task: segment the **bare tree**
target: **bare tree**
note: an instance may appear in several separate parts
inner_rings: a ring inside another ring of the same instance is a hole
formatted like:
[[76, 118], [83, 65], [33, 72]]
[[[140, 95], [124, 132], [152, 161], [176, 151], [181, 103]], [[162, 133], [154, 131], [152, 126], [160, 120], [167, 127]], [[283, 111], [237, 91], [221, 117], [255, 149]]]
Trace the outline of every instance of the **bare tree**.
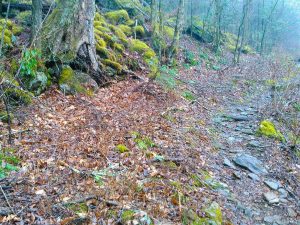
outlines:
[[184, 19], [183, 21], [184, 16], [184, 12], [185, 0], [180, 0], [177, 12], [177, 16], [176, 23], [173, 40], [171, 44], [168, 56], [169, 61], [174, 55], [178, 49], [179, 48], [179, 44], [180, 36], [182, 32], [183, 25]]

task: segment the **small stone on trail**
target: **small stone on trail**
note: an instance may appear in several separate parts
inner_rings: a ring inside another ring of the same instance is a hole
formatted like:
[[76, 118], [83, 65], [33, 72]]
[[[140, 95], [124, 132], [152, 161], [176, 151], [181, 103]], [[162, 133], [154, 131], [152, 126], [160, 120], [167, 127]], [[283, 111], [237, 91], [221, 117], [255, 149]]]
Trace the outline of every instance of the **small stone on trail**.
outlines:
[[278, 194], [276, 194], [273, 192], [266, 192], [268, 193], [264, 193], [264, 197], [266, 201], [270, 204], [279, 203], [279, 199], [277, 195]]
[[296, 217], [297, 215], [297, 214], [293, 209], [289, 208], [287, 210], [289, 216], [292, 217]]
[[250, 120], [248, 116], [242, 115], [232, 114], [234, 115], [230, 115], [227, 117], [233, 120], [236, 121], [240, 122], [238, 121], [249, 121]]
[[277, 215], [273, 215], [275, 216], [268, 216], [264, 217], [264, 222], [271, 223], [275, 223], [279, 222], [281, 225], [282, 220], [281, 216]]
[[283, 198], [287, 198], [288, 197], [288, 193], [285, 189], [281, 188], [277, 191], [280, 193], [280, 197]]
[[250, 141], [248, 144], [249, 147], [253, 147], [258, 148], [262, 147], [260, 142], [253, 140], [254, 141]]
[[264, 167], [262, 162], [256, 158], [250, 155], [246, 154], [239, 154], [234, 160], [235, 163], [240, 166], [247, 169], [253, 173], [257, 174], [255, 175], [263, 174], [267, 174], [268, 172]]
[[233, 172], [233, 176], [238, 179], [241, 179], [242, 175], [241, 177], [241, 173], [237, 172]]
[[249, 173], [248, 175], [252, 180], [256, 181], [260, 181], [260, 177], [257, 175], [253, 173]]
[[226, 166], [227, 166], [233, 169], [236, 169], [235, 165], [227, 158], [225, 156], [223, 164]]
[[264, 181], [264, 182], [267, 186], [273, 190], [278, 190], [278, 189], [280, 186], [279, 182], [271, 180], [266, 180], [268, 181]]

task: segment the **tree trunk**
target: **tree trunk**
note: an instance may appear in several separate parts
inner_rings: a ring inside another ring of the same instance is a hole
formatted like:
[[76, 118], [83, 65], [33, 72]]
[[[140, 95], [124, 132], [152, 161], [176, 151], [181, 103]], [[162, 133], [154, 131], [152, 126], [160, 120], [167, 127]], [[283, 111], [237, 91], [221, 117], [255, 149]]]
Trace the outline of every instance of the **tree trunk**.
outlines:
[[184, 10], [184, 0], [180, 0], [179, 3], [177, 14], [176, 24], [174, 34], [173, 40], [171, 45], [170, 48], [168, 56], [168, 60], [170, 61], [174, 56], [174, 55], [178, 49], [179, 47], [180, 35], [182, 31], [183, 26]]
[[43, 11], [42, 1], [40, 0], [32, 0], [32, 42], [34, 42], [35, 43], [37, 48], [41, 48], [41, 43], [39, 39], [36, 39], [39, 31], [40, 31], [41, 26], [42, 22], [42, 9]]
[[2, 15], [2, 2], [4, 1], [0, 0], [0, 18]]
[[54, 61], [63, 64], [68, 64], [77, 65], [91, 74], [92, 77], [99, 83], [101, 82], [100, 77], [101, 72], [97, 61], [95, 45], [94, 30], [93, 24], [95, 12], [95, 0], [59, 0], [56, 7], [46, 20], [42, 27], [41, 38], [43, 49], [43, 55], [49, 58], [50, 61]]

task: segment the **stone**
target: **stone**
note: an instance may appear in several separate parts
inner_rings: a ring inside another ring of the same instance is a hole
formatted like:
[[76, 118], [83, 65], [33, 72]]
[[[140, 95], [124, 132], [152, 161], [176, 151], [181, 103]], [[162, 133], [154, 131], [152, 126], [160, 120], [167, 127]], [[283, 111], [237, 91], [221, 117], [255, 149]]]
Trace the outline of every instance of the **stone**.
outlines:
[[234, 121], [240, 122], [243, 121], [249, 121], [250, 120], [248, 116], [235, 114], [231, 114], [233, 115], [229, 115], [228, 118]]
[[235, 165], [227, 158], [225, 156], [223, 164], [226, 166], [227, 166], [233, 169], [236, 169]]
[[268, 192], [263, 194], [266, 201], [270, 204], [280, 203], [278, 202], [280, 201], [277, 194], [273, 192]]
[[250, 141], [247, 145], [250, 147], [261, 148], [262, 146], [260, 142], [253, 140], [254, 141]]
[[277, 223], [277, 222], [281, 223], [282, 219], [281, 216], [277, 215], [273, 215], [275, 216], [268, 216], [264, 217], [264, 222], [271, 223]]
[[279, 188], [278, 191], [280, 194], [280, 198], [287, 198], [288, 197], [288, 193], [285, 189], [281, 188]]
[[234, 160], [234, 164], [235, 162], [237, 165], [246, 169], [257, 175], [263, 174], [267, 174], [268, 172], [264, 167], [262, 162], [256, 158], [250, 155], [246, 154], [238, 154]]
[[281, 186], [280, 185], [278, 181], [271, 180], [267, 180], [263, 182], [271, 189], [274, 190], [279, 190], [277, 189]]
[[34, 79], [30, 81], [29, 86], [29, 90], [33, 91], [36, 95], [40, 95], [42, 92], [46, 90], [48, 82], [48, 78], [45, 73], [41, 72], [37, 72], [35, 77]]
[[241, 179], [242, 176], [241, 173], [235, 171], [234, 173], [233, 171], [233, 176], [238, 179]]
[[288, 208], [287, 210], [289, 217], [296, 217], [297, 215], [297, 214], [292, 208]]
[[252, 180], [256, 181], [260, 181], [260, 177], [257, 175], [253, 173], [249, 173], [248, 175]]

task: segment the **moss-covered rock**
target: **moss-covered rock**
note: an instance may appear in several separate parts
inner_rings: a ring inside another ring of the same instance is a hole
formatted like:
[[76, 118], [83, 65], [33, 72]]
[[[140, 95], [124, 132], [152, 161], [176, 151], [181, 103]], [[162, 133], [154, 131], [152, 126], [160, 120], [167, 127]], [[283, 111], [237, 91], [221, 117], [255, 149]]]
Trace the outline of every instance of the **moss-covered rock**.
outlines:
[[132, 28], [130, 26], [122, 24], [118, 25], [118, 26], [123, 32], [125, 34], [128, 36], [131, 36], [132, 34]]
[[112, 11], [105, 14], [105, 16], [111, 23], [115, 25], [120, 24], [126, 24], [130, 19], [130, 18], [127, 11], [125, 10], [119, 10], [115, 11]]
[[257, 132], [259, 135], [268, 137], [278, 139], [276, 140], [284, 141], [285, 139], [283, 135], [278, 131], [273, 123], [267, 120], [265, 120], [261, 122], [259, 128]]
[[41, 72], [37, 72], [35, 77], [33, 78], [35, 79], [30, 80], [28, 87], [28, 89], [37, 95], [39, 95], [44, 91], [45, 91], [49, 84], [47, 75], [45, 73]]
[[137, 37], [141, 38], [145, 36], [145, 31], [143, 26], [137, 26], [133, 28], [133, 31], [136, 33]]
[[122, 65], [118, 63], [108, 59], [106, 59], [102, 61], [103, 64], [110, 67], [115, 70], [119, 73], [122, 71], [123, 67]]
[[75, 73], [71, 67], [67, 66], [66, 66], [62, 69], [58, 84], [62, 92], [63, 91], [65, 94], [69, 94], [73, 95], [77, 93], [84, 93], [85, 91], [85, 89], [77, 79], [76, 80]]
[[5, 91], [6, 95], [9, 97], [10, 101], [11, 104], [16, 105], [28, 105], [32, 102], [32, 98], [33, 96], [30, 92], [22, 90], [22, 89], [16, 87], [14, 88], [7, 88]]

